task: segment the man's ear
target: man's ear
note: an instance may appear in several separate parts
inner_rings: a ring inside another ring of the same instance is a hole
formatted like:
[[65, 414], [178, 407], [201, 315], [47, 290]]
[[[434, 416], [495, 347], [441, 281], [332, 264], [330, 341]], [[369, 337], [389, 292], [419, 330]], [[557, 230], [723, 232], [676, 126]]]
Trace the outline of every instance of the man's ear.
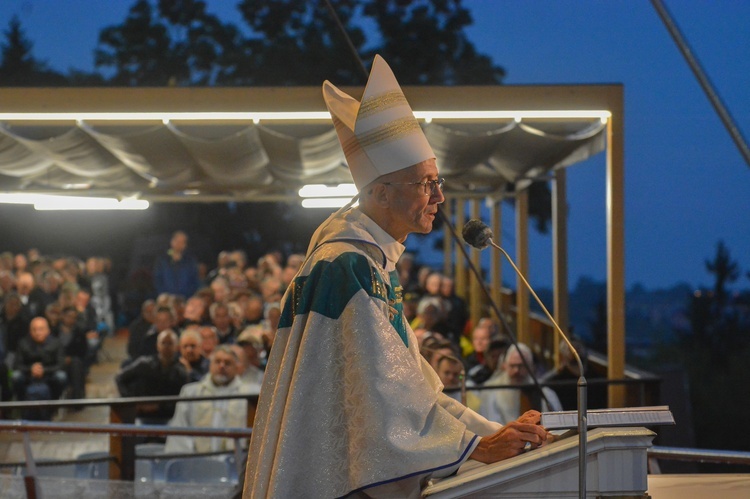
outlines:
[[390, 198], [387, 186], [381, 183], [376, 183], [369, 188], [369, 195], [373, 200], [377, 206], [385, 208], [389, 206]]

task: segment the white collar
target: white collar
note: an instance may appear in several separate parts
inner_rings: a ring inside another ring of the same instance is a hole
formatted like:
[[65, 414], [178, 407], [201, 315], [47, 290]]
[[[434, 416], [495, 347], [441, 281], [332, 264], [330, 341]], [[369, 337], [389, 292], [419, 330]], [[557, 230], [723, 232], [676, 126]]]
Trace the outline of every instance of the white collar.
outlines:
[[390, 272], [396, 269], [396, 264], [404, 251], [406, 247], [396, 240], [374, 221], [360, 210], [358, 208], [354, 208], [351, 213], [356, 216], [358, 220], [372, 236], [377, 245], [383, 250], [387, 260], [386, 271]]

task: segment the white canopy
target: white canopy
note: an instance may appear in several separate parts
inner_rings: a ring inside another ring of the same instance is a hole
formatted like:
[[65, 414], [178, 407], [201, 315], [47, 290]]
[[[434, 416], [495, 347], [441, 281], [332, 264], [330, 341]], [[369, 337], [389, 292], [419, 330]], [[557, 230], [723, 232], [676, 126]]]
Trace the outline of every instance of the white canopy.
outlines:
[[[255, 201], [296, 198], [299, 187], [311, 183], [334, 184], [352, 182], [345, 160], [318, 88], [88, 88], [0, 89], [0, 192], [26, 191], [97, 195], [132, 196], [159, 201]], [[606, 148], [606, 118], [599, 112], [583, 113], [552, 107], [546, 115], [515, 107], [497, 95], [507, 87], [405, 87], [405, 92], [417, 116], [425, 116], [421, 123], [438, 159], [441, 175], [446, 176], [448, 193], [478, 195], [503, 194], [507, 183], [540, 177], [550, 170], [580, 161]]]

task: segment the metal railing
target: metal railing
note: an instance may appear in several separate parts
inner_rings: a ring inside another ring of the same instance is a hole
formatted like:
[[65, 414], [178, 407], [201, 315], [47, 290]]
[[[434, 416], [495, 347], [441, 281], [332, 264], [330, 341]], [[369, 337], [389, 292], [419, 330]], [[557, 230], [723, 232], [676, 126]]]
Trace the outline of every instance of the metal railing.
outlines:
[[[102, 425], [79, 423], [20, 421], [0, 420], [0, 431], [23, 433], [26, 473], [23, 479], [28, 499], [35, 499], [40, 496], [39, 487], [37, 480], [37, 463], [31, 450], [30, 433], [66, 433], [107, 434], [121, 438], [140, 436], [165, 437], [169, 435], [176, 435], [200, 437], [215, 437], [230, 438], [234, 440], [235, 461], [239, 466], [242, 461], [241, 455], [243, 446], [240, 441], [249, 439], [253, 430], [249, 428], [205, 428], [152, 425], [115, 424]], [[130, 462], [126, 462], [127, 456], [114, 454], [110, 446], [110, 479], [126, 478], [133, 481], [134, 476], [129, 477], [111, 476], [118, 474], [117, 470], [134, 469], [134, 462], [136, 457], [134, 453]], [[205, 396], [195, 398], [205, 400]], [[163, 454], [164, 458], [170, 457]], [[211, 397], [215, 399], [223, 397]]]
[[[109, 406], [110, 410], [109, 424], [105, 426], [97, 425], [86, 425], [92, 428], [100, 427], [101, 431], [92, 432], [108, 433], [110, 437], [109, 447], [110, 453], [117, 458], [117, 463], [110, 463], [110, 478], [132, 481], [135, 476], [135, 454], [136, 436], [156, 436], [147, 432], [153, 431], [164, 430], [166, 426], [141, 425], [135, 426], [138, 406], [159, 403], [188, 402], [214, 400], [243, 399], [248, 400], [247, 425], [250, 429], [254, 420], [258, 398], [258, 394], [238, 394], [236, 395], [208, 396], [195, 396], [189, 397], [179, 396], [133, 397], [110, 399], [86, 399], [13, 402], [0, 403], [0, 410], [7, 414], [6, 410], [27, 409], [42, 409], [79, 408], [102, 406]], [[119, 428], [117, 432], [105, 431], [112, 428]], [[131, 425], [139, 430], [127, 430]], [[38, 425], [52, 424], [42, 422]], [[169, 426], [170, 431], [177, 429]], [[13, 422], [7, 420], [5, 424]], [[28, 425], [32, 422], [23, 422]]]

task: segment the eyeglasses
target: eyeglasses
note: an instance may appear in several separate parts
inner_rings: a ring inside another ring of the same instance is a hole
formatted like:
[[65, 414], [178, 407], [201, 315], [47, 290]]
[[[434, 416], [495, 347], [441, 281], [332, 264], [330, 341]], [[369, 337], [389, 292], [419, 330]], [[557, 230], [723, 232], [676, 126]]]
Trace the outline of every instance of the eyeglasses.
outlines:
[[440, 178], [434, 180], [419, 182], [383, 182], [382, 185], [417, 185], [421, 186], [420, 192], [424, 195], [434, 195], [436, 188], [440, 190], [438, 191], [443, 191], [445, 180], [444, 178]]

